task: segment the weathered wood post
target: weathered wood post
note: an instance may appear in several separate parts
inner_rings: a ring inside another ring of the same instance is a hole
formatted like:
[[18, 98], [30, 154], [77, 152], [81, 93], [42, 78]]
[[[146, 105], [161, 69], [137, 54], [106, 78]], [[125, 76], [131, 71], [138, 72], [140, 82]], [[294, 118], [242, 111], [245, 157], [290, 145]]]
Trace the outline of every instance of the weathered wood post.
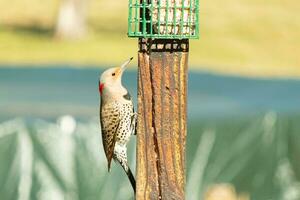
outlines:
[[187, 77], [189, 45], [189, 38], [198, 38], [198, 0], [136, 0], [133, 4], [132, 0], [129, 0], [129, 16], [128, 35], [132, 37], [139, 37], [138, 46], [139, 46], [138, 59], [139, 66], [138, 73], [138, 115], [137, 138], [137, 187], [136, 200], [157, 200], [161, 199], [166, 200], [180, 200], [185, 199], [185, 153], [187, 118]]

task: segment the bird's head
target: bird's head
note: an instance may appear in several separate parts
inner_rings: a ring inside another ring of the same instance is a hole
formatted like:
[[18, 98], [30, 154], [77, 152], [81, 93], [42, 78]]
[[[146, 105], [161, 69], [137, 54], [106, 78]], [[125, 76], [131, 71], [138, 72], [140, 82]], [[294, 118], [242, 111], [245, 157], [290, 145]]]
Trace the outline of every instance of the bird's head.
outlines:
[[127, 67], [127, 66], [133, 58], [132, 56], [130, 59], [129, 59], [125, 62], [119, 67], [116, 67], [110, 68], [104, 71], [101, 75], [99, 81], [99, 91], [100, 95], [102, 95], [107, 92], [120, 92], [126, 90], [122, 85], [122, 77], [123, 73]]

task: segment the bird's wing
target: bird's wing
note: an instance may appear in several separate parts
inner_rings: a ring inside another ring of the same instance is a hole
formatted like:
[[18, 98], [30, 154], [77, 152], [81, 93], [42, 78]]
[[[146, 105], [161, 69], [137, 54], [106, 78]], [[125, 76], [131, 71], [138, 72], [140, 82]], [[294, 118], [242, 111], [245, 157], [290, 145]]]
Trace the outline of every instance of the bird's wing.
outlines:
[[111, 162], [111, 161], [113, 157], [115, 144], [116, 140], [116, 136], [119, 129], [120, 121], [120, 114], [119, 109], [115, 106], [106, 106], [105, 108], [101, 107], [100, 115], [101, 119], [100, 118], [101, 123], [102, 137], [102, 141], [105, 153], [107, 158], [108, 164], [108, 171], [110, 170]]

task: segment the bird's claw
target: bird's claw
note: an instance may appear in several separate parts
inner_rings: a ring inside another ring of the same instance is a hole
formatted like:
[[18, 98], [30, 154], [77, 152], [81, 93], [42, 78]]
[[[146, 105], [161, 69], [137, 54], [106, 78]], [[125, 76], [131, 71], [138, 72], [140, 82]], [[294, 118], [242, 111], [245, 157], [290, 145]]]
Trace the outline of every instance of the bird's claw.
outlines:
[[138, 115], [135, 111], [132, 115], [133, 120], [132, 121], [132, 134], [135, 135], [137, 134], [136, 128], [137, 126], [137, 119]]

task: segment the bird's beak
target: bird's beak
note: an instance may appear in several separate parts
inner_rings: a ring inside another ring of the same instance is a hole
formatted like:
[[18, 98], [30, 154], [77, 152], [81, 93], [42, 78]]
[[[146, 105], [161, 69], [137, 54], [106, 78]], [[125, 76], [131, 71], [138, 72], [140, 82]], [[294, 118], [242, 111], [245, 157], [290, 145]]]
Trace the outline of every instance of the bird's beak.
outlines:
[[126, 69], [128, 65], [131, 61], [133, 58], [132, 56], [131, 58], [129, 58], [126, 62], [122, 64], [120, 68], [122, 72]]
[[132, 56], [131, 58], [126, 61], [126, 62], [121, 65], [122, 66], [118, 68], [116, 72], [117, 75], [116, 78], [120, 77], [126, 69], [128, 65], [133, 58]]

